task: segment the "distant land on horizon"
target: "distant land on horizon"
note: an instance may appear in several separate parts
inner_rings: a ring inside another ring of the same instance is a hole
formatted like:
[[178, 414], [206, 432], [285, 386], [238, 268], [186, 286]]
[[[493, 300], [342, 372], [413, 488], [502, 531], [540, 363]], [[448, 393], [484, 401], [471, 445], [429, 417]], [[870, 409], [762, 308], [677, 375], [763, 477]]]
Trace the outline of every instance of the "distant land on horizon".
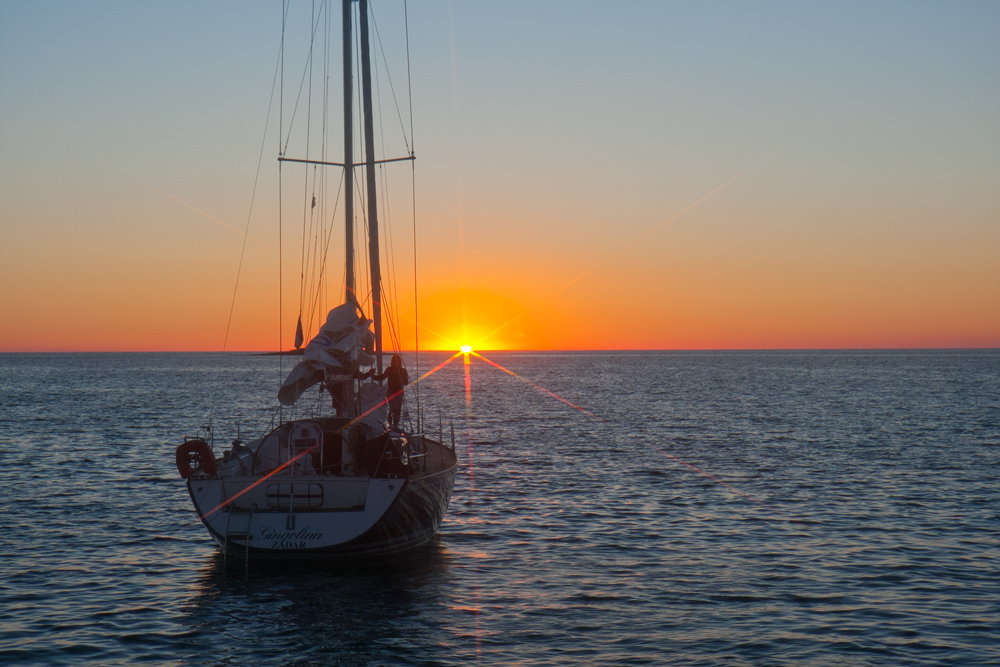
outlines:
[[[546, 354], [604, 354], [619, 353], [623, 354], [664, 353], [759, 353], [772, 352], [776, 353], [815, 352], [994, 352], [1000, 352], [1000, 347], [913, 347], [801, 348], [740, 348], [614, 349], [478, 349], [473, 351], [483, 354], [503, 353]], [[305, 349], [293, 350], [281, 352], [254, 350], [54, 350], [0, 351], [0, 354], [22, 355], [43, 354], [181, 354], [206, 355], [295, 356], [303, 356]], [[451, 353], [462, 354], [459, 350], [436, 348], [428, 348], [419, 350], [402, 350], [401, 354], [408, 355], [419, 353]], [[383, 350], [383, 355], [393, 354], [399, 350]]]

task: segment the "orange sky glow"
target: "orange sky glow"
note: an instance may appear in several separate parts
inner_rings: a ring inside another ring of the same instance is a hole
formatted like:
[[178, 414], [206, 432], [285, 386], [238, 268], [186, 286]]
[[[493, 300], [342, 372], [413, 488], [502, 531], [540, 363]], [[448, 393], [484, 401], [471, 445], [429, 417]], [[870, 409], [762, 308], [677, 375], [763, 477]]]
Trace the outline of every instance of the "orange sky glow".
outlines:
[[[531, 3], [534, 21], [517, 20], [530, 4], [428, 2], [410, 8], [416, 166], [388, 166], [382, 266], [388, 314], [386, 348], [521, 350], [996, 348], [1000, 346], [1000, 46], [995, 36], [999, 5], [941, 3], [836, 6], [748, 3], [723, 16], [700, 3], [635, 3], [627, 13], [596, 1], [568, 18], [563, 3]], [[0, 2], [0, 307], [0, 351], [259, 351], [291, 348], [300, 307], [304, 209], [283, 194], [279, 221], [274, 131], [265, 129], [280, 34], [269, 3], [235, 17], [225, 4], [204, 6], [194, 22], [188, 5], [90, 2], [70, 4]], [[318, 303], [302, 306], [307, 339], [343, 294], [342, 241], [335, 230]], [[283, 165], [284, 190], [301, 199], [312, 175]], [[333, 221], [338, 177], [334, 174], [316, 209]], [[607, 36], [628, 40], [629, 49], [610, 49]], [[401, 27], [380, 14], [385, 36]], [[365, 277], [358, 286], [370, 311]]]

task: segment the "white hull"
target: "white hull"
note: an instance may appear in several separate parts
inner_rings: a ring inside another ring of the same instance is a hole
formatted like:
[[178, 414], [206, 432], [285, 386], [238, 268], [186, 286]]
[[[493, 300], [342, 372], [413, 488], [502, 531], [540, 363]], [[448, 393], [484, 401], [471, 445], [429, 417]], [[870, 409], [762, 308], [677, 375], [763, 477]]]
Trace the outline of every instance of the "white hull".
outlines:
[[[417, 546], [431, 539], [438, 531], [450, 498], [455, 473], [453, 469], [412, 481], [404, 479], [331, 479], [317, 476], [297, 476], [293, 482], [265, 480], [237, 500], [249, 500], [239, 506], [226, 506], [224, 500], [259, 482], [260, 478], [208, 479], [190, 479], [187, 485], [200, 516], [223, 504], [221, 509], [201, 518], [213, 537], [227, 555], [239, 557], [298, 557], [355, 556], [391, 553]], [[288, 489], [283, 489], [286, 509], [273, 507], [280, 498], [272, 491], [269, 506], [267, 488], [279, 485], [307, 495], [290, 510], [287, 506]], [[309, 494], [316, 500], [322, 494], [324, 505], [308, 509]]]
[[[196, 510], [215, 541], [227, 555], [242, 558], [329, 558], [366, 556], [390, 553], [414, 547], [431, 539], [439, 529], [449, 503], [457, 467], [455, 452], [435, 441], [418, 436], [383, 437], [365, 444], [376, 456], [348, 460], [346, 445], [337, 465], [340, 475], [313, 464], [311, 459], [302, 456], [286, 464], [294, 450], [287, 446], [287, 433], [307, 433], [322, 438], [323, 425], [329, 430], [331, 426], [315, 420], [290, 424], [255, 444], [254, 455], [244, 454], [244, 461], [255, 460], [254, 469], [266, 462], [264, 471], [248, 470], [253, 474], [232, 474], [238, 461], [219, 459], [219, 473], [209, 475], [199, 471], [189, 477], [186, 483]], [[265, 454], [269, 450], [276, 456], [282, 456], [284, 465]]]
[[[280, 162], [301, 163], [311, 170], [334, 166], [343, 168], [345, 249], [343, 303], [330, 310], [277, 392], [282, 405], [292, 405], [313, 386], [329, 396], [332, 414], [288, 421], [248, 445], [238, 441], [219, 459], [204, 439], [187, 439], [176, 450], [177, 465], [201, 520], [227, 555], [250, 558], [338, 558], [390, 553], [425, 543], [438, 531], [449, 503], [458, 463], [454, 451], [422, 436], [386, 430], [386, 424], [398, 425], [403, 393], [409, 379], [400, 354], [393, 354], [391, 364], [383, 370], [382, 304], [376, 164], [416, 159], [411, 149], [406, 157], [376, 160], [367, 0], [357, 3], [358, 41], [353, 39], [354, 0], [342, 0], [344, 73], [344, 158], [342, 163], [286, 157], [282, 151]], [[355, 283], [355, 183], [353, 92], [355, 45], [362, 56], [360, 65], [367, 195], [367, 229], [370, 276], [367, 287]], [[308, 263], [303, 252], [302, 290], [295, 349], [304, 343], [302, 313], [328, 301], [324, 277], [329, 230], [307, 235], [315, 240]], [[312, 208], [327, 190], [325, 177], [313, 181]], [[307, 283], [316, 286], [317, 292], [307, 300]], [[371, 306], [370, 320], [358, 300]], [[303, 140], [311, 144], [307, 121]], [[306, 271], [319, 270], [307, 282]]]

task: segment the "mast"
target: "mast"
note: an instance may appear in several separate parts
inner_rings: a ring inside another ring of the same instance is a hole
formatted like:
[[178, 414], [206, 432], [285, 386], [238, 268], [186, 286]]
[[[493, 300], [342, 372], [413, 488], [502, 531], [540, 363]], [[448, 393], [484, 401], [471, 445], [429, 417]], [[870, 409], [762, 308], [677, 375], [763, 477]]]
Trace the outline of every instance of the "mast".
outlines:
[[365, 141], [369, 239], [369, 256], [371, 276], [372, 302], [372, 312], [374, 324], [376, 363], [377, 373], [382, 374], [382, 338], [380, 264], [376, 190], [375, 152], [373, 122], [371, 74], [368, 15], [368, 0], [359, 0], [360, 40], [363, 106]]
[[342, 7], [343, 51], [343, 90], [344, 112], [344, 158], [345, 180], [345, 232], [346, 236], [345, 251], [345, 302], [357, 303], [355, 288], [354, 259], [354, 231], [353, 227], [354, 209], [353, 205], [354, 189], [353, 168], [354, 164], [353, 151], [352, 77], [353, 73], [351, 0], [343, 0]]

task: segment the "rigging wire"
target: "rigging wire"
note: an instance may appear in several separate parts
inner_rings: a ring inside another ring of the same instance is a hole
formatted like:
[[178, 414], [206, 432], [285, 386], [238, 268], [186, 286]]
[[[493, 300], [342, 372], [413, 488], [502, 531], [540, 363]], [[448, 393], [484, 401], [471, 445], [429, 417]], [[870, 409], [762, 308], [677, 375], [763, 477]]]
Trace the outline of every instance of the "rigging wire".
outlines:
[[[379, 181], [382, 187], [383, 195], [381, 199], [382, 216], [388, 246], [385, 251], [391, 289], [381, 291], [383, 310], [388, 327], [390, 341], [394, 350], [401, 350], [398, 325], [400, 321], [398, 307], [398, 289], [389, 200], [389, 184], [387, 171], [383, 165], [378, 165]], [[378, 113], [380, 146], [382, 159], [386, 159], [385, 146], [386, 145], [381, 100], [381, 88], [377, 65], [372, 68], [374, 72], [376, 94], [379, 104], [377, 105]], [[372, 14], [371, 21], [383, 60], [390, 89], [392, 85], [373, 8], [369, 5]], [[385, 283], [380, 275], [380, 286]], [[398, 116], [398, 103], [396, 107]]]
[[[279, 303], [278, 324], [278, 345], [277, 350], [279, 354], [278, 361], [279, 373], [278, 381], [280, 386], [283, 374], [283, 355], [280, 354], [283, 350], [282, 339], [283, 303], [283, 259], [282, 244], [283, 212], [282, 181], [283, 175], [282, 162], [278, 163], [278, 244], [279, 248], [278, 265], [278, 299]], [[283, 117], [284, 99], [283, 95], [284, 85], [284, 54], [286, 22], [290, 8], [290, 0], [286, 0], [283, 16], [281, 43], [281, 90], [279, 104], [281, 115], [279, 122], [278, 142], [279, 156], [283, 155], [281, 143], [281, 135], [284, 129], [283, 124]], [[282, 404], [278, 405], [279, 422], [283, 414]]]
[[[333, 212], [330, 217], [331, 225], [330, 233], [326, 235], [324, 248], [321, 254], [322, 258], [319, 271], [321, 283], [326, 273], [327, 260], [329, 255], [329, 245], [334, 236], [332, 228], [333, 222], [336, 216], [340, 201], [344, 180], [343, 172], [341, 172], [341, 178], [339, 184]], [[313, 294], [313, 301], [310, 305], [310, 310], [315, 310], [317, 314], [322, 315], [320, 311], [321, 295]], [[346, 266], [345, 268], [345, 275], [342, 276], [342, 288], [343, 286], [343, 281], [346, 281]]]
[[[374, 8], [371, 9], [373, 26], [380, 52], [383, 58], [382, 62], [393, 103], [400, 126], [402, 137], [409, 156], [414, 157], [413, 144], [412, 83], [408, 20], [408, 4], [404, 1], [404, 26], [406, 41], [407, 91], [410, 133], [408, 137], [391, 73], [388, 67], [388, 61], [374, 15]], [[382, 201], [384, 215], [387, 227], [386, 233], [389, 245], [388, 263], [390, 267], [391, 296], [383, 301], [391, 301], [385, 312], [392, 312], [394, 321], [390, 323], [390, 331], [396, 349], [402, 349], [401, 331], [399, 327], [402, 321], [399, 311], [400, 304], [398, 284], [399, 273], [396, 269], [389, 200], [389, 188], [388, 171], [380, 164], [380, 176], [385, 194]], [[414, 278], [416, 279], [416, 257], [415, 234], [416, 230], [415, 201], [415, 168], [411, 161], [411, 213], [413, 217], [414, 247]], [[382, 149], [384, 158], [385, 137], [384, 120], [379, 104], [379, 124]], [[414, 284], [414, 314], [415, 326], [417, 321], [416, 280]], [[419, 367], [419, 355], [418, 336], [415, 336], [414, 343], [417, 355], [417, 367]], [[375, 68], [379, 96], [381, 100], [381, 89], [379, 85], [378, 68]]]
[[[307, 213], [305, 201], [309, 201], [309, 170], [305, 169], [303, 183], [303, 209], [302, 236], [300, 256], [299, 310], [298, 314], [299, 328], [301, 328], [302, 308], [306, 286], [307, 248], [307, 238], [312, 238], [315, 219], [315, 190], [317, 170], [314, 164], [313, 173], [312, 203]], [[311, 146], [311, 134], [313, 74], [314, 54], [316, 30], [316, 4], [314, 0], [311, 5], [310, 16], [312, 27], [305, 71], [308, 73], [308, 80], [306, 118], [305, 159], [309, 160], [309, 153]], [[295, 344], [297, 348], [299, 344], [297, 331]], [[308, 233], [306, 220], [308, 214]]]
[[[416, 213], [415, 178], [415, 160], [410, 160], [411, 176], [411, 204], [413, 239], [413, 253], [414, 335], [414, 350], [415, 358], [414, 367], [419, 377], [420, 364], [418, 296], [417, 267]], [[411, 67], [407, 0], [404, 0], [404, 22], [407, 69], [407, 85], [410, 126], [410, 157], [415, 156], [415, 140], [413, 119], [412, 86]], [[416, 389], [416, 398], [418, 421], [418, 430], [420, 426], [420, 390], [418, 385]]]
[[[378, 45], [383, 58], [383, 66], [386, 67], [387, 80], [400, 124], [401, 131], [408, 154], [412, 153], [403, 120], [403, 117], [400, 111], [398, 101], [388, 68], [388, 61], [385, 55], [384, 46], [379, 33], [377, 24], [374, 17], [374, 10], [370, 7], [370, 11], [372, 15], [372, 24]], [[409, 80], [409, 70], [408, 29], [407, 25], [407, 64], [408, 82]], [[411, 136], [412, 134], [412, 113], [411, 115]]]
[[[329, 183], [327, 166], [313, 166], [312, 185], [310, 190], [308, 171], [304, 180], [302, 250], [300, 256], [300, 286], [299, 311], [306, 314], [306, 331], [312, 331], [314, 326], [322, 326], [324, 301], [328, 273], [327, 262], [330, 245], [334, 235], [334, 220], [343, 188], [344, 174], [342, 169], [333, 213], [327, 226], [327, 196]], [[293, 127], [304, 97], [307, 110], [306, 159], [309, 159], [312, 143], [313, 90], [315, 83], [315, 66], [316, 40], [321, 24], [323, 28], [322, 122], [320, 146], [321, 160], [325, 162], [327, 157], [329, 130], [328, 126], [331, 43], [331, 13], [327, 2], [323, 1], [318, 9], [314, 0], [311, 13], [311, 35], [307, 58], [300, 81], [292, 116], [282, 138], [284, 152], [291, 143]], [[341, 292], [346, 285], [346, 266], [341, 281]]]
[[[282, 329], [283, 311], [283, 257], [282, 246], [283, 212], [282, 180], [283, 176], [282, 162], [279, 161], [278, 170], [278, 243], [279, 247], [278, 270], [279, 299], [278, 328], [278, 383], [280, 387], [284, 374], [283, 365], [284, 357], [281, 353], [283, 349]], [[279, 157], [283, 155], [281, 137], [284, 128], [283, 124], [285, 63], [285, 41], [287, 22], [290, 9], [290, 0], [285, 0], [283, 10], [280, 46], [280, 83], [279, 106], [278, 151]], [[284, 405], [279, 403], [278, 412], [278, 418], [280, 422], [284, 413]]]
[[[354, 225], [355, 238], [351, 240], [358, 248], [357, 235], [363, 231], [364, 242], [360, 245], [367, 250], [361, 253], [363, 272], [355, 272], [355, 294], [364, 294], [363, 298], [358, 300], [363, 312], [365, 304], [370, 302], [372, 294], [368, 245], [366, 240], [369, 234], [366, 195], [367, 189], [365, 181], [366, 175], [365, 170], [355, 170], [355, 193], [350, 193], [361, 206], [355, 207], [355, 219], [360, 218], [363, 224], [363, 229], [358, 225]], [[362, 61], [360, 39], [356, 39], [353, 44], [355, 52], [352, 64], [354, 68], [353, 79], [356, 87], [360, 88], [362, 81], [360, 69]], [[364, 119], [363, 102], [363, 95], [356, 89], [357, 94], [353, 95], [353, 102], [356, 106], [355, 111], [355, 119]], [[357, 155], [365, 155], [361, 131], [355, 133], [357, 140]], [[354, 24], [353, 35], [360, 35], [360, 13], [356, 11], [353, 15]], [[367, 280], [367, 289], [361, 288]], [[373, 311], [369, 305], [369, 312]]]
[[279, 82], [279, 70], [283, 55], [284, 25], [285, 13], [283, 12], [282, 34], [278, 57], [272, 81], [272, 85], [258, 160], [247, 218], [230, 306], [222, 348], [220, 355], [218, 372], [215, 385], [212, 390], [209, 415], [209, 426], [213, 423], [218, 388], [222, 381], [223, 363], [227, 351], [243, 264], [246, 252], [246, 248], [256, 195], [259, 183], [264, 150], [267, 138], [267, 129], [270, 124], [271, 114], [273, 110], [274, 94]]
[[[311, 197], [307, 191], [303, 198], [303, 255], [301, 259], [302, 272], [300, 286], [300, 318], [303, 311], [307, 313], [307, 331], [312, 332], [314, 323], [323, 316], [319, 311], [323, 292], [323, 272], [317, 269], [325, 260], [320, 251], [326, 246], [327, 227], [325, 223], [327, 180], [328, 171], [326, 166], [313, 165]], [[317, 11], [314, 0], [311, 19], [314, 23], [312, 34], [316, 35], [320, 24], [324, 26], [323, 43], [323, 80], [321, 102], [320, 159], [325, 162], [328, 136], [327, 116], [328, 112], [330, 38], [330, 18], [329, 5], [325, 0]], [[311, 149], [312, 118], [315, 55], [316, 45], [311, 43], [309, 50], [310, 69], [308, 95], [308, 119], [306, 160]], [[309, 212], [308, 236], [310, 240], [311, 256], [306, 253], [306, 241], [305, 206]]]
[[[367, 209], [365, 176], [356, 179], [357, 189], [357, 194], [361, 204], [359, 208], [364, 230], [364, 238], [367, 239], [370, 233]], [[364, 275], [368, 282], [368, 288], [364, 291], [365, 297], [362, 305], [368, 302], [374, 296], [371, 281], [369, 253], [364, 251], [363, 255], [364, 271]], [[366, 243], [365, 247], [368, 247]]]
[[[304, 66], [295, 103], [292, 110], [292, 114], [289, 122], [288, 133], [285, 137], [283, 149], [279, 138], [279, 155], [284, 155], [287, 150], [288, 144], [291, 138], [291, 128], [295, 123], [295, 119], [302, 96], [303, 89], [312, 64], [312, 51], [318, 25], [314, 22], [310, 39], [310, 46], [306, 64]], [[282, 32], [282, 42], [284, 39], [284, 31], [285, 27], [283, 23]], [[282, 69], [282, 77], [285, 75]]]
[[[343, 192], [344, 173], [342, 169], [332, 215], [328, 215], [327, 196], [329, 186], [327, 167], [314, 165], [312, 173], [304, 175], [303, 186], [302, 234], [300, 254], [299, 317], [309, 332], [314, 330], [315, 318], [321, 318], [318, 327], [322, 325], [323, 294], [329, 274], [327, 268], [334, 225], [341, 195], [350, 196], [361, 203], [360, 214], [355, 210], [355, 220], [365, 226], [354, 224], [354, 246], [366, 247], [367, 242], [361, 240], [361, 234], [370, 230], [367, 209], [367, 171], [358, 170], [354, 193]], [[328, 3], [313, 0], [310, 19], [312, 23], [306, 63], [302, 70], [288, 126], [283, 125], [283, 109], [278, 153], [285, 155], [293, 139], [293, 129], [301, 112], [306, 114], [306, 160], [312, 155], [314, 104], [316, 77], [315, 57], [318, 37], [323, 37], [322, 110], [320, 154], [325, 163], [328, 149], [328, 107], [330, 52], [330, 13]], [[378, 181], [382, 195], [379, 209], [385, 220], [388, 246], [384, 252], [389, 273], [379, 284], [392, 286], [383, 292], [382, 305], [388, 337], [393, 349], [402, 349], [399, 290], [389, 198], [390, 180], [387, 169], [379, 165]], [[406, 150], [413, 157], [412, 141], [408, 133], [401, 109], [401, 99], [395, 90], [377, 23], [371, 10], [373, 30], [378, 46], [376, 53], [382, 55], [383, 63], [373, 63], [378, 101], [382, 101], [380, 67], [385, 68], [386, 79]], [[356, 271], [359, 301], [364, 309], [371, 310], [374, 287], [372, 283], [370, 251], [360, 261], [364, 271]], [[412, 83], [407, 9], [404, 2], [407, 69], [407, 99], [410, 109], [409, 134], [413, 133], [412, 102]], [[381, 158], [385, 158], [385, 123], [382, 105], [378, 102], [380, 148]], [[415, 172], [411, 166], [411, 207], [413, 211], [413, 233], [415, 242]], [[354, 57], [354, 74], [356, 85], [360, 85], [360, 58]], [[362, 97], [358, 95], [355, 101], [358, 119], [362, 117]], [[360, 16], [355, 12], [352, 17], [357, 35]], [[284, 51], [282, 51], [281, 83], [283, 94], [284, 74]], [[359, 56], [361, 45], [356, 41], [352, 46]], [[361, 144], [362, 138], [358, 132], [352, 140]], [[414, 310], [415, 314], [417, 291], [414, 284]], [[284, 14], [287, 22], [289, 11], [286, 3]]]
[[[321, 146], [321, 161], [327, 161], [327, 149], [329, 110], [329, 95], [331, 56], [331, 41], [332, 13], [330, 9], [331, 3], [327, 3], [325, 15], [324, 38], [324, 55], [322, 131], [323, 140]], [[325, 225], [326, 198], [329, 186], [329, 169], [324, 165], [321, 170], [322, 175], [321, 184], [321, 190], [323, 194], [320, 211], [320, 218], [321, 228], [325, 237], [322, 244], [324, 248], [327, 246], [326, 239], [332, 233], [333, 225], [332, 220], [329, 227]], [[319, 286], [316, 296], [316, 301], [320, 304], [326, 305], [326, 299], [327, 289], [325, 271], [325, 253], [321, 258], [321, 267], [318, 278]], [[322, 313], [316, 312], [317, 317]], [[336, 202], [334, 208], [336, 211]]]
[[[311, 189], [309, 185], [309, 170], [305, 171], [303, 206], [303, 233], [300, 269], [299, 318], [301, 324], [303, 312], [307, 316], [303, 334], [303, 343], [310, 338], [317, 316], [316, 303], [322, 292], [322, 273], [315, 268], [323, 262], [320, 254], [327, 232], [325, 220], [327, 181], [327, 170], [325, 166], [313, 165]], [[327, 118], [328, 108], [330, 21], [329, 3], [323, 0], [318, 8], [313, 0], [310, 18], [312, 23], [311, 38], [307, 57], [308, 79], [307, 102], [306, 160], [312, 148], [313, 91], [315, 79], [315, 39], [321, 24], [324, 28], [323, 39], [323, 62], [319, 151], [321, 160], [325, 161], [328, 131]]]
[[[290, 0], [285, 0], [282, 4], [281, 34], [269, 103], [247, 219], [220, 359], [218, 377], [212, 394], [209, 423], [213, 422], [216, 397], [223, 373], [222, 361], [227, 352], [246, 249], [267, 138], [267, 133], [273, 111], [276, 89], [279, 98], [277, 139], [279, 157], [286, 155], [292, 135], [292, 130], [305, 92], [307, 105], [306, 154], [308, 158], [311, 143], [315, 40], [321, 22], [325, 27], [322, 131], [321, 154], [325, 162], [328, 130], [327, 125], [329, 81], [330, 21], [329, 5], [323, 1], [318, 11], [314, 0], [311, 12], [312, 27], [307, 62], [303, 70], [288, 126], [284, 125], [285, 40], [291, 5]], [[312, 182], [312, 194], [315, 198], [318, 192], [318, 212], [311, 203], [308, 170], [304, 182], [304, 193], [310, 210], [303, 212], [303, 237], [300, 252], [300, 286], [299, 315], [301, 319], [306, 300], [305, 295], [307, 291], [314, 295], [306, 313], [316, 313], [321, 304], [323, 286], [327, 271], [327, 261], [330, 243], [334, 236], [333, 225], [343, 190], [344, 176], [342, 169], [333, 211], [329, 217], [331, 225], [328, 231], [325, 223], [326, 217], [327, 168], [317, 170], [314, 166]], [[278, 162], [278, 246], [279, 250], [278, 273], [279, 292], [278, 325], [278, 353], [284, 352], [282, 323], [283, 319], [283, 164]], [[401, 349], [402, 345], [398, 325], [401, 321], [399, 315], [397, 273], [395, 269], [394, 254], [389, 252], [390, 271], [393, 289], [386, 292], [383, 300], [392, 307], [383, 308], [386, 314], [394, 313], [387, 326], [394, 349]], [[412, 81], [410, 71], [410, 57], [408, 16], [404, 0], [404, 17], [406, 25], [406, 48], [408, 93], [410, 108], [410, 137], [407, 136], [391, 76], [387, 79], [400, 123], [403, 140], [411, 157], [413, 153], [411, 138], [413, 131], [412, 104]], [[414, 255], [414, 313], [417, 311], [416, 261], [415, 170], [411, 160], [411, 197], [413, 213]], [[363, 275], [368, 282], [366, 304], [370, 300], [372, 293], [368, 253], [364, 253], [365, 270]], [[382, 201], [391, 251], [392, 243], [388, 195]], [[388, 71], [384, 48], [373, 17], [373, 23], [387, 76]], [[382, 156], [385, 157], [384, 122], [379, 104], [379, 126], [382, 139]], [[388, 193], [388, 178], [386, 170], [380, 164], [379, 171], [384, 192]], [[314, 239], [315, 250], [310, 260], [306, 254], [307, 239]], [[357, 179], [357, 197], [363, 202], [366, 198], [361, 179]], [[306, 273], [317, 274], [316, 282], [310, 284], [311, 289], [306, 290]], [[279, 383], [284, 379], [283, 355], [279, 354]], [[369, 224], [363, 206], [362, 213], [366, 230]], [[376, 67], [376, 85], [381, 99]], [[342, 289], [346, 278], [346, 268], [342, 277]], [[415, 366], [419, 372], [419, 355]], [[415, 344], [419, 333], [415, 328]], [[355, 44], [355, 50], [360, 49], [360, 45]], [[355, 58], [355, 63], [360, 63], [360, 58]], [[361, 105], [360, 95], [356, 104]], [[356, 234], [360, 231], [355, 225]], [[419, 392], [417, 399], [419, 411]]]

